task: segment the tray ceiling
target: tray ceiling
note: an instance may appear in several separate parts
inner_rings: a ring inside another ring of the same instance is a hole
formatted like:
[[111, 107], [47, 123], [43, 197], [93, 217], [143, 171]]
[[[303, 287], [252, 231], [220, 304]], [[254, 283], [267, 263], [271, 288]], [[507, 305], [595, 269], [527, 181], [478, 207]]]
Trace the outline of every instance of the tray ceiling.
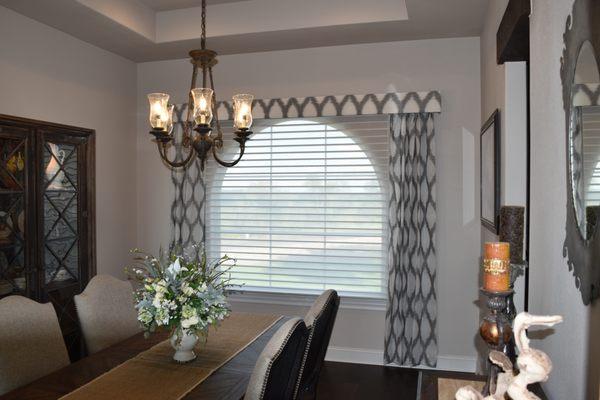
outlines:
[[[374, 1], [352, 0], [208, 0], [208, 46], [221, 54], [230, 54], [352, 44], [454, 37], [479, 36], [488, 0], [380, 0]], [[189, 50], [200, 46], [200, 0], [72, 0], [50, 1], [28, 0], [0, 0], [0, 6], [4, 6], [85, 41], [138, 62], [171, 59], [186, 58]]]

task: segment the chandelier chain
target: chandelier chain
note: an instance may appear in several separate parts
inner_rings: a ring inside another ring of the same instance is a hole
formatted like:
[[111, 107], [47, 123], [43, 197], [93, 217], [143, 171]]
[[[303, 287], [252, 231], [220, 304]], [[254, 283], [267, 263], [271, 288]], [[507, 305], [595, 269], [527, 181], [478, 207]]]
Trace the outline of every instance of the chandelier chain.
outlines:
[[202, 0], [202, 4], [201, 25], [201, 48], [204, 50], [206, 47], [206, 0]]

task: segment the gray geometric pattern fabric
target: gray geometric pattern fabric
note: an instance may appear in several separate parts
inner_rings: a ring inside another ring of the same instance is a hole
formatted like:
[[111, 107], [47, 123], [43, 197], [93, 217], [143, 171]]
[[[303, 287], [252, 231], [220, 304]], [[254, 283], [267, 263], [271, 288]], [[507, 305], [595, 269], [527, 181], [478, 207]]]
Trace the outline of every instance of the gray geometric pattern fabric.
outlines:
[[[324, 96], [319, 97], [258, 99], [253, 102], [253, 118], [258, 119], [267, 119], [334, 116], [345, 116], [387, 114], [433, 112], [441, 112], [441, 97], [438, 91], [424, 92], [390, 93], [379, 94]], [[231, 103], [223, 101], [217, 103], [217, 112], [220, 120], [233, 120], [233, 109]]]
[[436, 216], [436, 182], [433, 114], [429, 113], [390, 115], [390, 156], [389, 169], [390, 191], [388, 217], [389, 238], [388, 251], [388, 302], [386, 314], [386, 330], [384, 356], [384, 362], [410, 366], [422, 365], [436, 367], [438, 350], [436, 325], [437, 317], [436, 286], [436, 274], [437, 264], [435, 246]]
[[[205, 220], [206, 188], [199, 162], [196, 157], [190, 166], [183, 169], [171, 169], [171, 177], [174, 188], [174, 197], [171, 207], [171, 247], [177, 244], [183, 245], [185, 247], [195, 243], [204, 243], [205, 235]], [[176, 161], [182, 160], [188, 154], [186, 149], [182, 149], [181, 142], [187, 111], [187, 103], [174, 107], [174, 126]]]
[[572, 103], [575, 107], [578, 106], [596, 106], [600, 105], [600, 84], [596, 83], [585, 84], [574, 84], [572, 90]]
[[[433, 113], [441, 111], [441, 97], [438, 91], [423, 92], [392, 93], [378, 94], [352, 95], [293, 98], [259, 99], [253, 101], [253, 115], [255, 119], [264, 119], [355, 115], [393, 114], [400, 113], [419, 113], [424, 112]], [[196, 160], [185, 169], [172, 169], [171, 177], [174, 188], [174, 198], [171, 207], [171, 246], [177, 243], [185, 245], [204, 242], [206, 221], [205, 215], [206, 195], [206, 187], [198, 161]], [[183, 150], [180, 145], [187, 112], [187, 103], [175, 105], [174, 118], [175, 151], [178, 160], [183, 159], [187, 150]], [[233, 120], [233, 110], [230, 102], [217, 102], [219, 120]]]

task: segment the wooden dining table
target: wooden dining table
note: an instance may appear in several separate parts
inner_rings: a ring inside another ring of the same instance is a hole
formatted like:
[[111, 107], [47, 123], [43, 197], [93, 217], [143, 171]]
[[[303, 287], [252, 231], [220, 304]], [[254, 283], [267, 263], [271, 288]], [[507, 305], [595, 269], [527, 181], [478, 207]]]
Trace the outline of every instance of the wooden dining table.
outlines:
[[[158, 332], [146, 338], [140, 333], [80, 360], [24, 386], [10, 392], [0, 397], [1, 400], [46, 400], [57, 399], [73, 391], [130, 359], [168, 338], [168, 332]], [[243, 397], [250, 377], [258, 357], [269, 340], [277, 330], [288, 318], [284, 317], [276, 322], [243, 350], [236, 355], [197, 386], [183, 398], [187, 400], [213, 399], [224, 400], [238, 400]]]

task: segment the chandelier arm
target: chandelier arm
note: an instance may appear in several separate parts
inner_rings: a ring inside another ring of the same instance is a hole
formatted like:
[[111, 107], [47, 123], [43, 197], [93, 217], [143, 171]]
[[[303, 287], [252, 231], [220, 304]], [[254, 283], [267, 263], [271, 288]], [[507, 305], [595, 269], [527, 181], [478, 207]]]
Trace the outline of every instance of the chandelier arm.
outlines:
[[173, 160], [169, 160], [166, 153], [166, 143], [157, 142], [158, 150], [162, 160], [166, 163], [173, 168], [179, 168], [184, 167], [190, 163], [195, 154], [194, 148], [190, 148], [188, 156], [183, 160], [178, 162]]
[[243, 141], [238, 141], [240, 147], [240, 151], [238, 157], [234, 160], [230, 162], [222, 161], [224, 160], [220, 159], [217, 153], [216, 147], [214, 145], [212, 148], [213, 155], [216, 161], [221, 165], [225, 167], [232, 167], [239, 163], [244, 154], [245, 148], [245, 142]]

